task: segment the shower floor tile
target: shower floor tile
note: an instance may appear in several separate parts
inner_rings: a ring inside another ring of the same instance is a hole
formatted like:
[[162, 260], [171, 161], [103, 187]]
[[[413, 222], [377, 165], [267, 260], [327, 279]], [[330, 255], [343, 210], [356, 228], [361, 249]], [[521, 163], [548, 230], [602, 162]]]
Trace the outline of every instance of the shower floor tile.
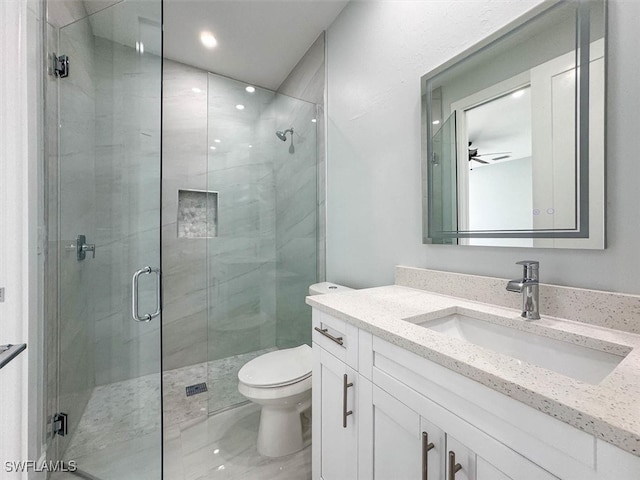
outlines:
[[[180, 424], [189, 420], [200, 419], [209, 415], [247, 402], [247, 399], [238, 392], [238, 385], [237, 374], [241, 367], [250, 360], [265, 353], [275, 350], [275, 347], [233, 356], [200, 364], [167, 371], [163, 375], [163, 395], [164, 423], [165, 427]], [[208, 392], [187, 397], [185, 393], [186, 386], [207, 381]]]
[[[281, 459], [262, 458], [257, 452], [256, 444], [260, 413], [259, 406], [249, 403], [237, 390], [237, 373], [244, 364], [257, 356], [276, 349], [272, 348], [165, 372], [163, 376], [164, 438], [164, 480], [245, 479], [268, 479], [305, 480], [311, 477], [311, 457], [310, 448]], [[160, 472], [158, 463], [160, 435], [159, 402], [159, 374], [154, 374], [95, 388], [64, 455], [64, 461], [75, 460], [80, 469], [102, 480], [160, 480]], [[187, 397], [185, 387], [206, 380], [210, 391]], [[55, 480], [67, 480], [78, 476], [60, 473], [51, 476]]]
[[76, 460], [80, 469], [91, 471], [82, 465], [88, 461], [92, 463], [98, 458], [108, 458], [112, 455], [118, 456], [122, 453], [135, 453], [151, 448], [158, 450], [160, 438], [160, 379], [159, 374], [151, 374], [138, 378], [95, 387], [79, 422], [64, 455], [64, 461]]

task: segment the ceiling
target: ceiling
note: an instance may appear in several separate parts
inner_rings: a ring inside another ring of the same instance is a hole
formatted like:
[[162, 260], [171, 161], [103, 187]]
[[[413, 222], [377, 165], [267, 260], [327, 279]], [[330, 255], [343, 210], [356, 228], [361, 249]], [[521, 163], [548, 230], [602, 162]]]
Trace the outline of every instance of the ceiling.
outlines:
[[[333, 21], [347, 4], [347, 0], [164, 0], [164, 57], [259, 86], [276, 90], [315, 40]], [[205, 48], [199, 39], [201, 31], [209, 31], [217, 38], [218, 46], [212, 49]]]

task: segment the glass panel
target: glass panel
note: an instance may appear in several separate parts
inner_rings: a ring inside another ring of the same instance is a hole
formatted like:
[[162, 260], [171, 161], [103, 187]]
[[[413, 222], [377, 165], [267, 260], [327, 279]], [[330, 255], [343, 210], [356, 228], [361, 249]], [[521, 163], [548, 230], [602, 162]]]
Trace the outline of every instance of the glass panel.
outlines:
[[[156, 317], [145, 323], [132, 319], [132, 277], [135, 271], [148, 266], [155, 270], [160, 266], [160, 178], [161, 6], [160, 2], [132, 2], [121, 3], [63, 28], [59, 32], [59, 53], [70, 56], [70, 75], [59, 80], [59, 304], [59, 410], [69, 415], [69, 435], [58, 438], [59, 455], [67, 462], [74, 461], [79, 469], [100, 479], [161, 479], [160, 317]], [[138, 311], [142, 317], [156, 313], [158, 302], [156, 284], [160, 275], [150, 272], [140, 275]]]
[[277, 95], [275, 106], [278, 113], [276, 126], [278, 130], [294, 127], [293, 142], [289, 137], [284, 145], [274, 136], [275, 142], [271, 143], [274, 154], [276, 205], [276, 344], [279, 349], [296, 347], [304, 343], [311, 345], [311, 309], [305, 302], [309, 286], [317, 282], [317, 134], [315, 121], [317, 113], [316, 105], [283, 95]]
[[259, 88], [248, 92], [244, 83], [209, 74], [208, 89], [208, 152], [207, 191], [216, 196], [216, 212], [206, 217], [218, 222], [207, 240], [209, 349], [208, 378], [210, 386], [209, 412], [213, 413], [246, 401], [238, 391], [237, 372], [249, 360], [267, 351], [310, 343], [311, 313], [305, 301], [309, 285], [317, 280], [317, 154], [315, 105]]
[[[455, 113], [452, 113], [433, 136], [432, 144], [433, 152], [431, 156], [431, 160], [428, 164], [429, 194], [429, 232], [441, 232], [457, 230], [456, 146], [456, 134]], [[451, 244], [456, 242], [451, 239], [432, 238], [433, 243]]]

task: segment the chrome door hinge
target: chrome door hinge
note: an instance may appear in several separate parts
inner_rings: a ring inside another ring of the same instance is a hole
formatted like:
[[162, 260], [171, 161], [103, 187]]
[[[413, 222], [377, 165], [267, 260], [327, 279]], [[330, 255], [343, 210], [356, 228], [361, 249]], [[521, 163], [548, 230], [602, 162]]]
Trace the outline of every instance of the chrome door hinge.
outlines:
[[50, 73], [55, 76], [59, 78], [66, 78], [69, 74], [69, 57], [66, 55], [62, 55], [58, 57], [55, 53], [51, 53], [51, 64]]
[[56, 413], [53, 417], [52, 421], [52, 425], [53, 435], [66, 436], [68, 432], [68, 415], [65, 413]]

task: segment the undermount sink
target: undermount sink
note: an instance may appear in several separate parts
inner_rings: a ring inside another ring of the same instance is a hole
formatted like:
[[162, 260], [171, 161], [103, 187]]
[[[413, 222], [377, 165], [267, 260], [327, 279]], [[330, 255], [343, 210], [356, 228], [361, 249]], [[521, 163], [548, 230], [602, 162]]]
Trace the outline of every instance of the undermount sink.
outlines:
[[449, 313], [444, 316], [426, 321], [406, 319], [421, 326], [448, 336], [462, 340], [561, 374], [591, 384], [599, 384], [625, 358], [618, 355], [555, 339], [478, 319], [461, 313]]

